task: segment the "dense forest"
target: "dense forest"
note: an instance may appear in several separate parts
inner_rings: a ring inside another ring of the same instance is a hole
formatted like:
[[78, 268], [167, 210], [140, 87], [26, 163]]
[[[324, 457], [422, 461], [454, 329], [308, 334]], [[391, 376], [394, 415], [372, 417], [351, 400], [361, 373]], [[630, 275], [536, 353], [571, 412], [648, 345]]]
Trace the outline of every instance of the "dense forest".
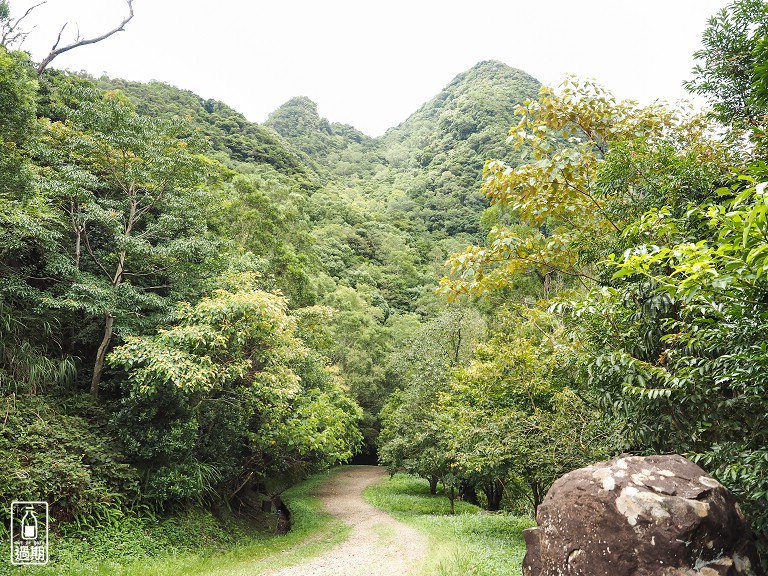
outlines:
[[736, 494], [765, 552], [768, 548], [768, 216], [765, 123], [768, 106], [768, 13], [763, 0], [738, 0], [710, 20], [687, 89], [710, 100], [711, 110], [616, 100], [602, 85], [573, 78], [554, 89], [500, 62], [484, 61], [457, 77], [405, 121], [377, 139], [320, 117], [313, 101], [296, 96], [257, 125], [227, 105], [160, 82], [142, 83], [38, 68], [15, 44], [10, 6], [0, 1], [0, 393], [0, 514], [6, 527], [11, 500], [47, 500], [59, 530], [75, 535], [132, 514], [168, 516], [192, 508], [245, 511], [317, 470], [356, 459], [419, 475], [451, 496], [493, 509], [532, 514], [555, 479], [568, 471], [619, 454], [681, 453], [695, 460]]

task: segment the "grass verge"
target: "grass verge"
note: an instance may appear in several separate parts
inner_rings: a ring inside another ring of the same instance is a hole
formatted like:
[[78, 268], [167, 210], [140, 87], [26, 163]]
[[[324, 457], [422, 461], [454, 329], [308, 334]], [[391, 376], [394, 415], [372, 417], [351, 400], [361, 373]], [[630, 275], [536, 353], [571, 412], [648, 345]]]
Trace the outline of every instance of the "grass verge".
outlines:
[[292, 511], [293, 528], [287, 535], [279, 536], [272, 532], [257, 531], [242, 522], [224, 527], [208, 513], [196, 512], [156, 522], [145, 519], [127, 519], [118, 526], [94, 531], [76, 538], [55, 538], [50, 543], [50, 564], [39, 567], [18, 567], [10, 565], [7, 553], [0, 559], [0, 575], [71, 576], [101, 575], [106, 576], [204, 576], [255, 576], [269, 570], [296, 563], [306, 558], [322, 553], [347, 537], [350, 528], [323, 511], [320, 499], [314, 496], [317, 487], [330, 476], [332, 471], [316, 475], [286, 491], [282, 497]]
[[428, 481], [407, 475], [397, 474], [392, 478], [365, 489], [364, 496], [366, 501], [427, 534], [430, 542], [429, 556], [419, 576], [507, 576], [511, 574], [521, 574], [522, 559], [525, 553], [525, 546], [521, 531], [535, 524], [531, 519], [518, 517], [505, 513], [487, 513], [477, 507], [464, 502], [456, 502], [456, 514], [451, 516], [448, 498], [441, 495], [430, 495]]

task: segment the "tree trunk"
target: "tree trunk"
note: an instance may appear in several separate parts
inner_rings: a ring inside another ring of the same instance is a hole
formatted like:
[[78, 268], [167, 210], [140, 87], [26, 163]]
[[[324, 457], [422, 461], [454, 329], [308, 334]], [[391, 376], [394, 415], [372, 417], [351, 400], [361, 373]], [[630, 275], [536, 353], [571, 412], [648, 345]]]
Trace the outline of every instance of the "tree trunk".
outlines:
[[274, 505], [278, 519], [277, 526], [277, 530], [278, 534], [286, 534], [291, 528], [291, 515], [290, 511], [282, 500], [279, 494], [271, 497], [272, 504]]
[[[74, 218], [75, 204], [72, 203], [71, 208], [73, 229], [75, 236], [74, 259], [75, 267], [79, 272], [80, 266], [82, 243], [82, 235], [84, 231], [84, 227], [76, 223]], [[63, 350], [66, 355], [70, 356], [74, 356], [75, 324], [75, 319], [71, 319], [67, 328], [67, 341], [63, 346]]]
[[454, 505], [455, 497], [455, 491], [454, 486], [451, 486], [449, 500], [450, 498], [450, 514], [453, 515], [455, 514], [455, 503]]
[[464, 501], [474, 505], [479, 505], [478, 496], [477, 497], [476, 487], [474, 484], [462, 483], [459, 488], [459, 497]]
[[74, 257], [76, 270], [77, 268], [78, 272], [80, 268], [81, 248], [81, 232], [79, 228], [76, 228], [75, 231], [76, 235], [75, 248], [75, 252]]
[[497, 479], [491, 483], [487, 484], [482, 488], [487, 498], [487, 504], [486, 509], [489, 511], [499, 511], [503, 494], [503, 484], [501, 480]]
[[432, 475], [429, 479], [430, 493], [431, 495], [435, 495], [437, 491], [438, 477], [434, 475]]
[[539, 505], [542, 503], [544, 495], [538, 482], [530, 482], [529, 484], [531, 488], [532, 496], [534, 511], [534, 518], [538, 510]]
[[112, 337], [114, 320], [111, 312], [107, 311], [105, 314], [105, 327], [103, 337], [100, 345], [97, 351], [90, 391], [91, 396], [95, 399], [99, 396], [99, 385], [101, 380], [105, 358]]
[[[102, 341], [97, 351], [90, 391], [93, 398], [98, 398], [99, 391], [98, 390], [101, 379], [105, 359], [113, 332], [114, 317], [108, 309], [105, 313], [105, 329]], [[114, 276], [112, 282], [112, 286], [115, 290], [122, 284], [126, 255], [124, 250], [120, 255]], [[126, 226], [125, 237], [129, 237], [134, 221], [136, 204], [132, 202], [128, 222]]]

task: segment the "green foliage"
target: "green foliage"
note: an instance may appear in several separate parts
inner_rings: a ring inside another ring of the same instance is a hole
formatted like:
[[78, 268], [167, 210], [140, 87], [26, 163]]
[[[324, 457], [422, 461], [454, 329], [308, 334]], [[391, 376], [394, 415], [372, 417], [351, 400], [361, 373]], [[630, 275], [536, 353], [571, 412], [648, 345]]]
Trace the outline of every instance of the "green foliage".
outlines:
[[290, 100], [272, 113], [264, 124], [273, 129], [303, 153], [302, 158], [308, 165], [326, 181], [337, 178], [346, 180], [373, 176], [382, 163], [378, 153], [379, 143], [350, 126], [329, 122], [318, 115], [316, 104], [305, 97], [297, 97]]
[[606, 456], [610, 449], [610, 431], [584, 387], [578, 355], [579, 344], [570, 340], [562, 327], [548, 315], [531, 310], [521, 313], [522, 318], [512, 316], [502, 317], [493, 337], [477, 349], [474, 360], [456, 373], [447, 392], [441, 399], [441, 414], [450, 438], [449, 444], [454, 460], [455, 474], [479, 484], [500, 483], [510, 498], [527, 500], [535, 511], [552, 483], [563, 474]]
[[768, 108], [766, 67], [764, 58], [768, 33], [768, 4], [763, 0], [736, 0], [709, 19], [708, 26], [702, 37], [702, 48], [693, 54], [700, 63], [693, 68], [693, 79], [683, 84], [691, 92], [706, 96], [712, 104], [715, 115], [724, 124], [741, 130], [754, 128], [760, 125]]
[[[522, 521], [506, 515], [479, 516], [469, 499], [491, 507], [535, 508], [556, 476], [622, 449], [640, 452], [677, 451], [693, 456], [736, 492], [757, 531], [766, 539], [764, 419], [766, 237], [765, 168], [757, 164], [741, 186], [721, 189], [731, 167], [760, 156], [765, 97], [765, 3], [739, 0], [711, 21], [690, 88], [713, 98], [720, 120], [749, 131], [753, 140], [723, 139], [706, 119], [678, 110], [617, 101], [596, 83], [570, 80], [557, 92], [498, 62], [483, 62], [460, 76], [410, 118], [378, 139], [319, 117], [316, 105], [306, 98], [292, 98], [259, 127], [225, 105], [164, 84], [88, 79], [50, 70], [38, 81], [25, 55], [0, 48], [0, 383], [8, 409], [1, 441], [0, 493], [50, 499], [64, 533], [80, 536], [97, 552], [128, 538], [112, 556], [122, 562], [148, 555], [188, 551], [184, 522], [163, 524], [161, 537], [128, 512], [131, 506], [150, 505], [154, 511], [223, 504], [247, 510], [252, 493], [277, 492], [308, 473], [349, 458], [362, 444], [389, 466], [425, 477], [459, 500], [425, 496], [430, 486], [398, 479], [380, 504], [429, 531], [438, 543], [432, 572], [501, 574], [520, 558]], [[434, 294], [446, 257], [457, 251], [443, 293], [482, 297], [448, 307]], [[77, 393], [93, 362], [92, 390], [99, 391], [102, 361], [114, 342], [98, 404], [81, 400]], [[203, 571], [201, 557], [184, 554], [166, 573]], [[233, 543], [212, 524], [198, 530], [213, 542]], [[249, 547], [226, 568], [251, 571]], [[80, 573], [123, 570], [87, 564]], [[84, 548], [63, 546], [62, 562]]]
[[200, 278], [213, 272], [213, 244], [206, 234], [205, 210], [209, 203], [207, 193], [202, 187], [209, 163], [201, 157], [193, 141], [179, 140], [182, 124], [139, 117], [125, 98], [116, 93], [102, 94], [88, 82], [56, 74], [46, 84], [46, 95], [40, 107], [56, 117], [39, 119], [40, 134], [30, 146], [34, 163], [34, 182], [51, 213], [43, 250], [26, 241], [14, 250], [17, 281], [6, 292], [14, 307], [44, 309], [60, 326], [61, 336], [57, 338], [61, 354], [94, 358], [91, 391], [97, 395], [104, 358], [114, 333], [141, 331], [169, 313], [174, 299], [193, 294], [199, 287]]
[[[765, 235], [768, 231], [768, 210], [765, 200], [764, 185], [751, 176], [742, 176], [732, 189], [721, 189], [722, 201], [689, 210], [685, 215], [675, 219], [668, 210], [649, 211], [629, 232], [636, 246], [614, 261], [619, 288], [606, 293], [597, 309], [577, 312], [602, 316], [625, 325], [624, 332], [636, 334], [645, 345], [613, 345], [611, 354], [599, 358], [593, 369], [593, 380], [607, 392], [616, 409], [628, 412], [637, 423], [629, 437], [633, 445], [658, 451], [682, 451], [697, 460], [738, 496], [756, 532], [764, 539], [768, 533], [768, 510], [765, 505], [765, 451], [767, 428], [765, 399], [765, 328], [766, 252]], [[643, 297], [645, 304], [635, 312], [631, 298]], [[763, 165], [756, 167], [758, 178], [764, 177]]]
[[447, 433], [437, 404], [441, 394], [445, 393], [452, 368], [468, 358], [484, 334], [485, 325], [477, 312], [470, 308], [461, 308], [454, 306], [444, 311], [433, 319], [415, 328], [407, 325], [400, 325], [401, 341], [390, 357], [388, 370], [398, 384], [398, 389], [389, 396], [381, 412], [382, 430], [379, 440], [379, 461], [387, 466], [391, 472], [403, 471], [431, 480], [433, 484], [438, 480], [446, 482], [451, 475], [453, 462], [450, 446], [451, 439]]
[[189, 130], [204, 135], [214, 150], [222, 152], [227, 163], [233, 168], [246, 173], [254, 166], [268, 166], [306, 187], [312, 187], [312, 171], [299, 159], [299, 153], [276, 133], [268, 128], [248, 121], [244, 116], [221, 102], [209, 99], [205, 100], [189, 91], [179, 89], [161, 82], [141, 83], [103, 77], [96, 81], [99, 88], [106, 90], [120, 89], [132, 100], [138, 113], [144, 116], [167, 120], [187, 119], [190, 124]]
[[515, 164], [519, 155], [505, 141], [507, 130], [514, 122], [515, 106], [536, 95], [540, 83], [527, 74], [496, 61], [486, 61], [459, 75], [439, 94], [399, 126], [388, 131], [382, 138], [385, 147], [383, 154], [390, 168], [389, 176], [395, 188], [404, 190], [412, 202], [408, 212], [422, 220], [428, 231], [450, 235], [462, 233], [476, 235], [479, 231], [478, 220], [486, 204], [475, 194], [484, 162], [489, 158], [504, 158]]
[[31, 187], [31, 172], [26, 153], [26, 146], [34, 130], [36, 86], [32, 66], [25, 54], [17, 52], [8, 52], [4, 47], [0, 48], [0, 223], [0, 264], [5, 278], [10, 277], [13, 264], [12, 258], [25, 247], [21, 245], [25, 242], [44, 242], [50, 238], [50, 231], [44, 229], [34, 220], [47, 219], [49, 213], [43, 200], [34, 196]]
[[[474, 234], [484, 201], [470, 194], [489, 150], [509, 151], [501, 136], [514, 105], [535, 93], [536, 81], [498, 63], [485, 63], [457, 78], [441, 95], [385, 138], [370, 139], [353, 128], [320, 119], [311, 100], [293, 99], [274, 113], [264, 127], [252, 123], [223, 104], [156, 82], [145, 84], [103, 78], [96, 81], [51, 69], [37, 80], [26, 56], [3, 49], [0, 55], [0, 111], [3, 152], [0, 158], [0, 385], [7, 399], [32, 407], [58, 430], [7, 422], [40, 453], [31, 464], [12, 445], [4, 445], [9, 480], [0, 482], [0, 490], [43, 490], [43, 486], [16, 483], [27, 467], [44, 480], [68, 535], [104, 530], [103, 540], [89, 534], [88, 544], [101, 551], [121, 537], [137, 541], [114, 555], [122, 560], [156, 552], [156, 540], [141, 537], [147, 527], [129, 513], [130, 506], [151, 506], [154, 511], [218, 503], [247, 506], [249, 492], [280, 490], [309, 472], [348, 458], [359, 448], [362, 427], [368, 451], [375, 454], [381, 408], [396, 385], [427, 413], [437, 398], [426, 383], [446, 385], [450, 368], [469, 357], [484, 324], [472, 309], [459, 318], [444, 312], [433, 292], [445, 256], [468, 237], [448, 238], [447, 234]], [[101, 392], [102, 403], [72, 402], [92, 372], [91, 393]], [[402, 353], [406, 345], [425, 353], [418, 362]], [[53, 400], [73, 407], [59, 414]], [[61, 467], [61, 479], [52, 478], [53, 463]], [[420, 384], [418, 365], [430, 377]]]
[[389, 330], [382, 322], [384, 315], [382, 310], [374, 305], [359, 292], [349, 287], [341, 286], [326, 298], [327, 303], [337, 311], [329, 327], [329, 335], [334, 345], [328, 352], [330, 360], [339, 367], [352, 397], [359, 403], [364, 412], [361, 428], [365, 441], [365, 453], [375, 453], [375, 446], [378, 433], [378, 413], [390, 390], [384, 367], [387, 355], [390, 350]]
[[[519, 226], [498, 226], [491, 229], [485, 245], [471, 247], [451, 258], [451, 276], [442, 280], [442, 291], [450, 297], [461, 294], [477, 295], [509, 286], [519, 274], [535, 274], [547, 285], [555, 275], [573, 277], [581, 281], [594, 280], [592, 267], [601, 254], [607, 255], [620, 232], [638, 213], [635, 205], [643, 200], [648, 184], [644, 168], [651, 168], [658, 174], [664, 168], [651, 161], [646, 167], [635, 162], [637, 156], [652, 150], [658, 163], [683, 148], [688, 151], [690, 165], [715, 156], [720, 147], [705, 136], [707, 125], [702, 118], [668, 110], [660, 106], [641, 108], [632, 102], [618, 102], [603, 88], [593, 83], [568, 79], [557, 93], [549, 88], [541, 88], [539, 99], [517, 107], [516, 112], [521, 118], [518, 125], [510, 130], [510, 139], [531, 161], [515, 167], [494, 159], [487, 163], [482, 190], [494, 205], [508, 206]], [[606, 154], [623, 155], [629, 161], [625, 174], [605, 173]]]
[[34, 189], [33, 170], [29, 157], [38, 135], [35, 120], [37, 85], [28, 55], [0, 48], [0, 178], [0, 389], [4, 395], [9, 392], [26, 393], [48, 390], [74, 381], [75, 365], [71, 358], [62, 357], [57, 331], [59, 320], [46, 304], [50, 270], [46, 267], [47, 258], [56, 253], [60, 222], [47, 197]]
[[[294, 182], [259, 168], [249, 179], [234, 178], [232, 188], [224, 187], [215, 226], [217, 232], [227, 236], [254, 255], [243, 269], [260, 272], [266, 289], [281, 288], [293, 307], [317, 303], [337, 308], [327, 333], [336, 342], [325, 350], [365, 411], [363, 428], [369, 453], [373, 451], [379, 425], [377, 415], [395, 382], [384, 370], [391, 347], [390, 328], [399, 313], [417, 311], [429, 315], [435, 306], [432, 290], [448, 249], [436, 247], [426, 229], [445, 232], [445, 224], [427, 224], [428, 219], [452, 218], [463, 223], [449, 224], [449, 233], [476, 228], [476, 217], [462, 206], [468, 203], [481, 210], [482, 201], [469, 192], [476, 183], [480, 169], [490, 149], [510, 149], [499, 140], [506, 129], [503, 119], [512, 117], [513, 105], [536, 93], [537, 84], [527, 75], [490, 61], [457, 78], [443, 93], [406, 123], [383, 138], [372, 139], [347, 126], [331, 123], [318, 116], [316, 105], [306, 98], [293, 98], [273, 113], [266, 124], [287, 140], [324, 186], [308, 195]], [[152, 100], [155, 114], [181, 113], [181, 103], [197, 106], [188, 95], [161, 85], [142, 87], [121, 83], [142, 111], [147, 97], [138, 98], [142, 90]], [[443, 189], [438, 204], [429, 209], [429, 217], [417, 213], [417, 204], [428, 199], [422, 187], [425, 161]], [[440, 155], [433, 160], [409, 158], [404, 164], [397, 157], [411, 156], [426, 146], [441, 148], [424, 154]], [[228, 163], [230, 167], [245, 171], [245, 166]]]
[[78, 397], [69, 398], [64, 404], [58, 397], [22, 396], [11, 394], [3, 396], [3, 422], [0, 428], [0, 496], [2, 503], [0, 510], [4, 526], [8, 525], [11, 502], [15, 500], [43, 500], [49, 503], [55, 525], [72, 522], [81, 527], [103, 527], [122, 517], [121, 509], [129, 504], [136, 495], [138, 488], [138, 473], [127, 464], [125, 457], [110, 436], [105, 415], [85, 399]]
[[109, 362], [126, 370], [128, 394], [116, 416], [126, 448], [145, 471], [147, 480], [145, 497], [161, 505], [219, 496], [227, 502], [245, 486], [268, 482], [275, 486], [313, 470], [351, 457], [361, 439], [356, 428], [359, 412], [317, 354], [310, 351], [295, 334], [296, 322], [288, 313], [285, 298], [248, 287], [248, 278], [243, 278], [243, 289], [237, 292], [218, 290], [194, 306], [182, 305], [178, 312], [178, 324], [151, 337], [130, 337], [110, 355]]
[[295, 184], [270, 171], [236, 176], [219, 191], [216, 212], [212, 217], [212, 227], [217, 236], [230, 239], [234, 245], [230, 249], [236, 254], [245, 251], [253, 255], [255, 261], [249, 270], [260, 274], [262, 287], [273, 290], [278, 289], [285, 294], [292, 306], [297, 307], [312, 305], [318, 298], [311, 276], [321, 267], [311, 248], [314, 242], [306, 212], [308, 200], [302, 190]]
[[[37, 85], [29, 59], [23, 53], [15, 52], [9, 52], [5, 47], [0, 47], [0, 107], [2, 107], [2, 123], [0, 123], [0, 141], [3, 151], [3, 156], [18, 154], [18, 149], [26, 143], [33, 131], [33, 126], [35, 110], [35, 97]], [[6, 179], [8, 175], [4, 175], [3, 185], [7, 185]], [[5, 195], [10, 191], [6, 189], [1, 191]]]
[[531, 519], [503, 513], [489, 514], [481, 512], [476, 506], [463, 502], [456, 502], [456, 515], [448, 515], [448, 504], [446, 498], [429, 495], [429, 484], [424, 480], [409, 476], [397, 474], [389, 480], [365, 489], [364, 497], [368, 502], [427, 533], [430, 538], [429, 559], [419, 574], [441, 576], [472, 574], [488, 576], [499, 576], [520, 571], [525, 550], [522, 531], [534, 525]]

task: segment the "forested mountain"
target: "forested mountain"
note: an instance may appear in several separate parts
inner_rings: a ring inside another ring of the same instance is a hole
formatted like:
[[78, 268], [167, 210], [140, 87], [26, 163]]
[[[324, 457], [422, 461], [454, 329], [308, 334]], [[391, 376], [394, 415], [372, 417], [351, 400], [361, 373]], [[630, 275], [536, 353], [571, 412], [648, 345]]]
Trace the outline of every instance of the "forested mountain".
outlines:
[[308, 180], [313, 174], [306, 163], [302, 162], [296, 150], [274, 132], [258, 124], [247, 121], [245, 117], [222, 102], [209, 99], [205, 100], [194, 93], [157, 81], [143, 83], [103, 77], [95, 83], [104, 90], [119, 90], [128, 96], [134, 104], [138, 113], [157, 118], [186, 118], [191, 129], [197, 130], [206, 137], [214, 151], [222, 153], [218, 158], [225, 163], [264, 165], [272, 166], [280, 173], [302, 182]]
[[319, 116], [316, 103], [305, 97], [295, 97], [271, 113], [264, 124], [273, 129], [296, 147], [303, 152], [305, 161], [323, 175], [325, 181], [353, 178], [357, 180], [374, 176], [381, 168], [383, 161], [378, 152], [381, 147], [378, 141], [367, 136], [351, 126], [338, 123], [332, 123]]
[[[56, 520], [79, 539], [82, 527], [118, 524], [125, 514], [172, 515], [191, 508], [247, 510], [309, 473], [358, 456], [430, 479], [431, 487], [494, 509], [534, 510], [558, 475], [617, 453], [682, 453], [700, 462], [739, 497], [763, 548], [768, 550], [766, 360], [768, 282], [765, 139], [768, 18], [763, 0], [739, 0], [711, 22], [691, 88], [714, 100], [715, 115], [618, 101], [596, 82], [571, 79], [555, 90], [500, 62], [486, 61], [459, 75], [415, 113], [377, 139], [319, 116], [316, 104], [302, 95], [287, 101], [260, 126], [223, 104], [165, 84], [89, 78], [51, 69], [38, 72], [26, 52], [0, 45], [0, 386], [5, 408], [0, 437], [0, 516], [9, 517], [6, 502], [47, 500]], [[8, 3], [0, 0], [0, 25], [9, 27]], [[725, 52], [734, 70], [706, 58]]]
[[540, 83], [524, 72], [495, 61], [486, 61], [459, 75], [441, 92], [398, 126], [388, 130], [384, 136], [373, 139], [348, 126], [330, 122], [319, 117], [316, 104], [305, 97], [294, 98], [272, 113], [265, 123], [307, 155], [308, 164], [327, 175], [326, 179], [363, 190], [366, 194], [383, 202], [391, 202], [390, 209], [406, 213], [408, 218], [419, 220], [428, 231], [437, 233], [438, 238], [464, 233], [476, 236], [481, 230], [480, 217], [488, 203], [477, 192], [485, 161], [490, 158], [504, 159], [514, 165], [518, 154], [506, 141], [509, 128], [517, 122], [514, 112], [516, 106], [537, 96]]
[[[446, 257], [475, 238], [484, 203], [475, 190], [485, 156], [501, 147], [516, 104], [535, 93], [537, 84], [527, 76], [498, 63], [484, 63], [455, 79], [439, 96], [382, 138], [369, 138], [354, 128], [320, 119], [314, 102], [298, 96], [271, 114], [264, 126], [252, 123], [226, 105], [159, 82], [141, 83], [105, 78], [95, 80], [50, 69], [37, 79], [23, 53], [4, 51], [3, 91], [17, 113], [6, 118], [16, 156], [7, 158], [4, 181], [9, 187], [2, 231], [2, 381], [11, 393], [33, 397], [7, 420], [12, 437], [20, 437], [27, 408], [49, 415], [49, 426], [104, 430], [99, 439], [83, 433], [59, 442], [54, 450], [67, 462], [66, 497], [40, 480], [51, 460], [53, 445], [40, 446], [28, 467], [30, 482], [5, 484], [3, 494], [17, 498], [27, 491], [47, 498], [61, 517], [87, 517], [100, 507], [97, 494], [69, 484], [82, 475], [114, 496], [114, 510], [139, 497], [162, 510], [194, 501], [230, 500], [245, 487], [264, 490], [359, 450], [375, 457], [381, 407], [405, 375], [394, 352], [424, 323], [441, 316], [452, 326], [443, 297], [435, 294]], [[9, 478], [20, 463], [17, 448], [3, 444]], [[465, 206], [465, 225], [448, 224]], [[440, 207], [426, 200], [430, 194], [443, 199]], [[264, 349], [256, 359], [249, 349]], [[122, 463], [111, 471], [106, 462]]]
[[413, 209], [423, 220], [430, 231], [453, 235], [463, 232], [475, 235], [480, 232], [480, 217], [488, 202], [477, 193], [485, 161], [491, 158], [503, 159], [515, 166], [519, 155], [506, 141], [509, 129], [519, 121], [514, 114], [516, 106], [537, 96], [540, 83], [524, 72], [495, 61], [486, 61], [459, 75], [439, 94], [397, 127], [389, 130], [382, 138], [384, 154], [390, 168], [389, 180], [395, 188], [404, 190], [414, 203]]
[[225, 105], [158, 82], [145, 84], [105, 78], [98, 80], [99, 87], [122, 90], [131, 98], [139, 112], [161, 117], [191, 117], [192, 126], [206, 136], [214, 150], [227, 154], [219, 158], [226, 163], [267, 164], [283, 174], [324, 185], [353, 189], [401, 219], [415, 220], [439, 239], [465, 233], [477, 240], [482, 229], [480, 219], [487, 203], [477, 191], [485, 161], [490, 158], [504, 159], [513, 165], [518, 154], [506, 141], [509, 128], [517, 122], [514, 112], [516, 106], [537, 96], [540, 83], [526, 73], [496, 61], [486, 61], [457, 76], [441, 92], [402, 123], [379, 138], [370, 138], [352, 126], [331, 122], [319, 116], [316, 104], [306, 97], [293, 98], [271, 113], [263, 126], [249, 122]]

